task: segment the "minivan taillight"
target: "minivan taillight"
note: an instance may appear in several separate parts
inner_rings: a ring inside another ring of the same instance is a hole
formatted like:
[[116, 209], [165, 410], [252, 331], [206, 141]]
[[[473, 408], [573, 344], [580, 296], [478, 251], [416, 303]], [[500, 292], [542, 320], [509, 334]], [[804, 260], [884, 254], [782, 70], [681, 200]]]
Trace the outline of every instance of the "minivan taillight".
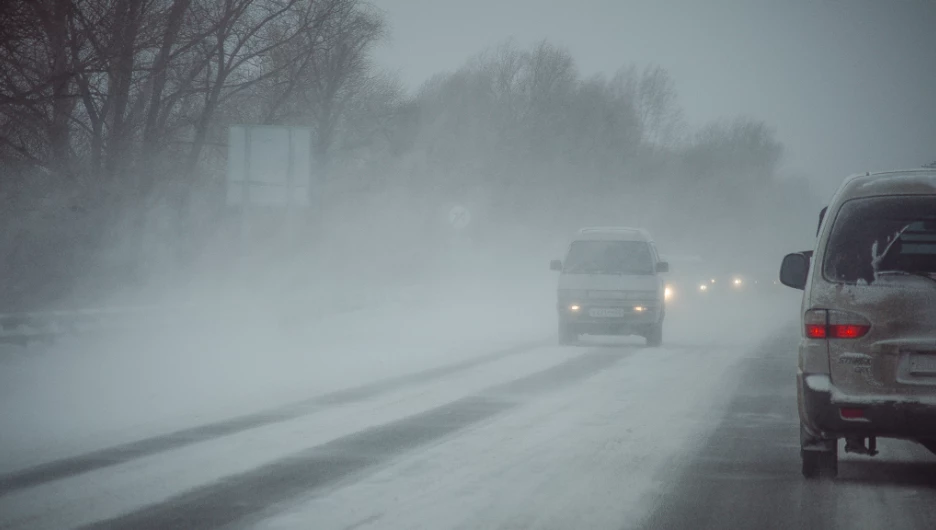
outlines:
[[827, 338], [828, 315], [826, 310], [808, 310], [804, 315], [805, 334], [807, 338], [816, 339], [823, 339]]
[[850, 324], [845, 325], [829, 325], [829, 337], [832, 338], [853, 339], [862, 337], [867, 334], [870, 328], [870, 325]]
[[842, 311], [832, 310], [815, 309], [806, 311], [804, 318], [805, 334], [807, 338], [816, 339], [828, 339], [832, 338], [845, 339], [855, 339], [863, 337], [869, 332], [871, 325], [865, 318], [858, 314]]

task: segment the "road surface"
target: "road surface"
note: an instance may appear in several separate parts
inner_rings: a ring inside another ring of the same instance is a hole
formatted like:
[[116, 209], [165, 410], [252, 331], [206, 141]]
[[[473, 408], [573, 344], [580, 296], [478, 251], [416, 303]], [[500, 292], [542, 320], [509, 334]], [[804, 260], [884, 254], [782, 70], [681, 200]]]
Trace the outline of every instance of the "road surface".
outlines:
[[936, 458], [919, 444], [893, 440], [879, 440], [879, 455], [873, 457], [846, 455], [841, 441], [839, 472], [836, 481], [806, 481], [799, 474], [798, 421], [790, 355], [796, 341], [792, 331], [765, 343], [761, 351], [743, 360], [739, 368], [741, 382], [712, 434], [675, 474], [666, 494], [661, 496], [653, 513], [643, 528], [658, 529], [683, 528], [706, 529], [744, 528], [890, 529], [923, 529], [936, 527]]
[[799, 476], [798, 434], [793, 391], [795, 327], [776, 325], [738, 341], [726, 336], [705, 340], [690, 327], [673, 332], [664, 348], [646, 348], [631, 340], [591, 341], [577, 347], [559, 348], [548, 336], [482, 351], [432, 367], [395, 374], [243, 414], [214, 418], [180, 429], [86, 450], [48, 452], [59, 456], [21, 466], [5, 462], [0, 479], [0, 529], [303, 528], [328, 529], [592, 528], [609, 529], [796, 528], [932, 528], [936, 517], [936, 458], [912, 443], [882, 441], [878, 458], [845, 455], [835, 482], [807, 482]]

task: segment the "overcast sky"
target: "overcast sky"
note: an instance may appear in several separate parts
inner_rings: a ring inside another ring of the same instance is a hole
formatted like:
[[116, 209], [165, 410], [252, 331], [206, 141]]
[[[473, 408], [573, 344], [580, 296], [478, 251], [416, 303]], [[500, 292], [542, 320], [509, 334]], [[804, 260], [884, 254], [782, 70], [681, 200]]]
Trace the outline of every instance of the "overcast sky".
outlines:
[[476, 53], [512, 37], [523, 46], [545, 38], [570, 50], [583, 74], [612, 73], [623, 65], [656, 63], [666, 68], [674, 78], [687, 118], [694, 127], [720, 117], [750, 115], [764, 120], [774, 127], [787, 148], [786, 169], [819, 177], [820, 192], [849, 173], [918, 166], [936, 159], [936, 0], [373, 0], [391, 23], [392, 40], [378, 51], [378, 61], [398, 74], [413, 90], [435, 73], [455, 70]]

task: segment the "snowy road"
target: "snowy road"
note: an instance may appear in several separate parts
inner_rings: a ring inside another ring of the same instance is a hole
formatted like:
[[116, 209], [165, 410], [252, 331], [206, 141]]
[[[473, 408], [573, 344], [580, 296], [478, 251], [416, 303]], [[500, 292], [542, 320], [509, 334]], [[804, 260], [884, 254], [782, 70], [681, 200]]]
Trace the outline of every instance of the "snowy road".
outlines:
[[764, 344], [762, 350], [743, 360], [738, 367], [741, 382], [709, 439], [698, 447], [690, 460], [677, 471], [644, 528], [659, 530], [675, 528], [712, 529], [736, 528], [897, 529], [930, 529], [936, 527], [936, 457], [916, 443], [879, 439], [879, 455], [872, 457], [845, 454], [840, 444], [839, 474], [835, 481], [805, 481], [800, 474], [798, 419], [789, 353], [795, 347], [796, 338], [792, 330]]
[[[79, 528], [443, 529], [448, 528], [930, 528], [935, 516], [936, 459], [911, 444], [882, 442], [882, 454], [874, 460], [846, 456], [836, 484], [806, 483], [799, 477], [793, 382], [794, 330], [770, 317], [769, 311], [744, 311], [732, 320], [750, 332], [724, 336], [712, 332], [725, 315], [674, 316], [665, 348], [644, 348], [637, 339], [592, 342], [573, 348], [555, 347], [550, 332], [533, 325], [508, 339], [482, 340], [444, 362], [424, 357], [421, 368], [343, 383], [332, 389], [245, 413], [192, 424], [190, 417], [177, 429], [145, 436], [125, 433], [113, 442], [84, 451], [101, 438], [91, 436], [80, 446], [49, 442], [56, 457], [39, 459], [22, 447], [16, 448], [24, 467], [7, 461], [0, 477], [0, 528], [58, 529]], [[3, 428], [16, 427], [23, 415], [10, 415]], [[53, 425], [36, 432], [54, 432]]]

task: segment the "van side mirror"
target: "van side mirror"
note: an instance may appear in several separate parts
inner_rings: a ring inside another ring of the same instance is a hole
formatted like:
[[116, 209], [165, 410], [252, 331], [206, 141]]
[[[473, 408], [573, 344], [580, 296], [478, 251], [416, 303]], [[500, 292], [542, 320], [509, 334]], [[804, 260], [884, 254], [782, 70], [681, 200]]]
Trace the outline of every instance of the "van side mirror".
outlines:
[[656, 263], [656, 269], [655, 267], [656, 272], [661, 273], [668, 273], [670, 269], [669, 264], [668, 262], [663, 261]]
[[780, 281], [783, 285], [800, 290], [804, 290], [806, 285], [810, 263], [810, 259], [804, 252], [787, 254], [783, 259], [780, 271]]
[[562, 269], [562, 262], [559, 260], [552, 260], [550, 263], [550, 270], [555, 271], [561, 271]]

